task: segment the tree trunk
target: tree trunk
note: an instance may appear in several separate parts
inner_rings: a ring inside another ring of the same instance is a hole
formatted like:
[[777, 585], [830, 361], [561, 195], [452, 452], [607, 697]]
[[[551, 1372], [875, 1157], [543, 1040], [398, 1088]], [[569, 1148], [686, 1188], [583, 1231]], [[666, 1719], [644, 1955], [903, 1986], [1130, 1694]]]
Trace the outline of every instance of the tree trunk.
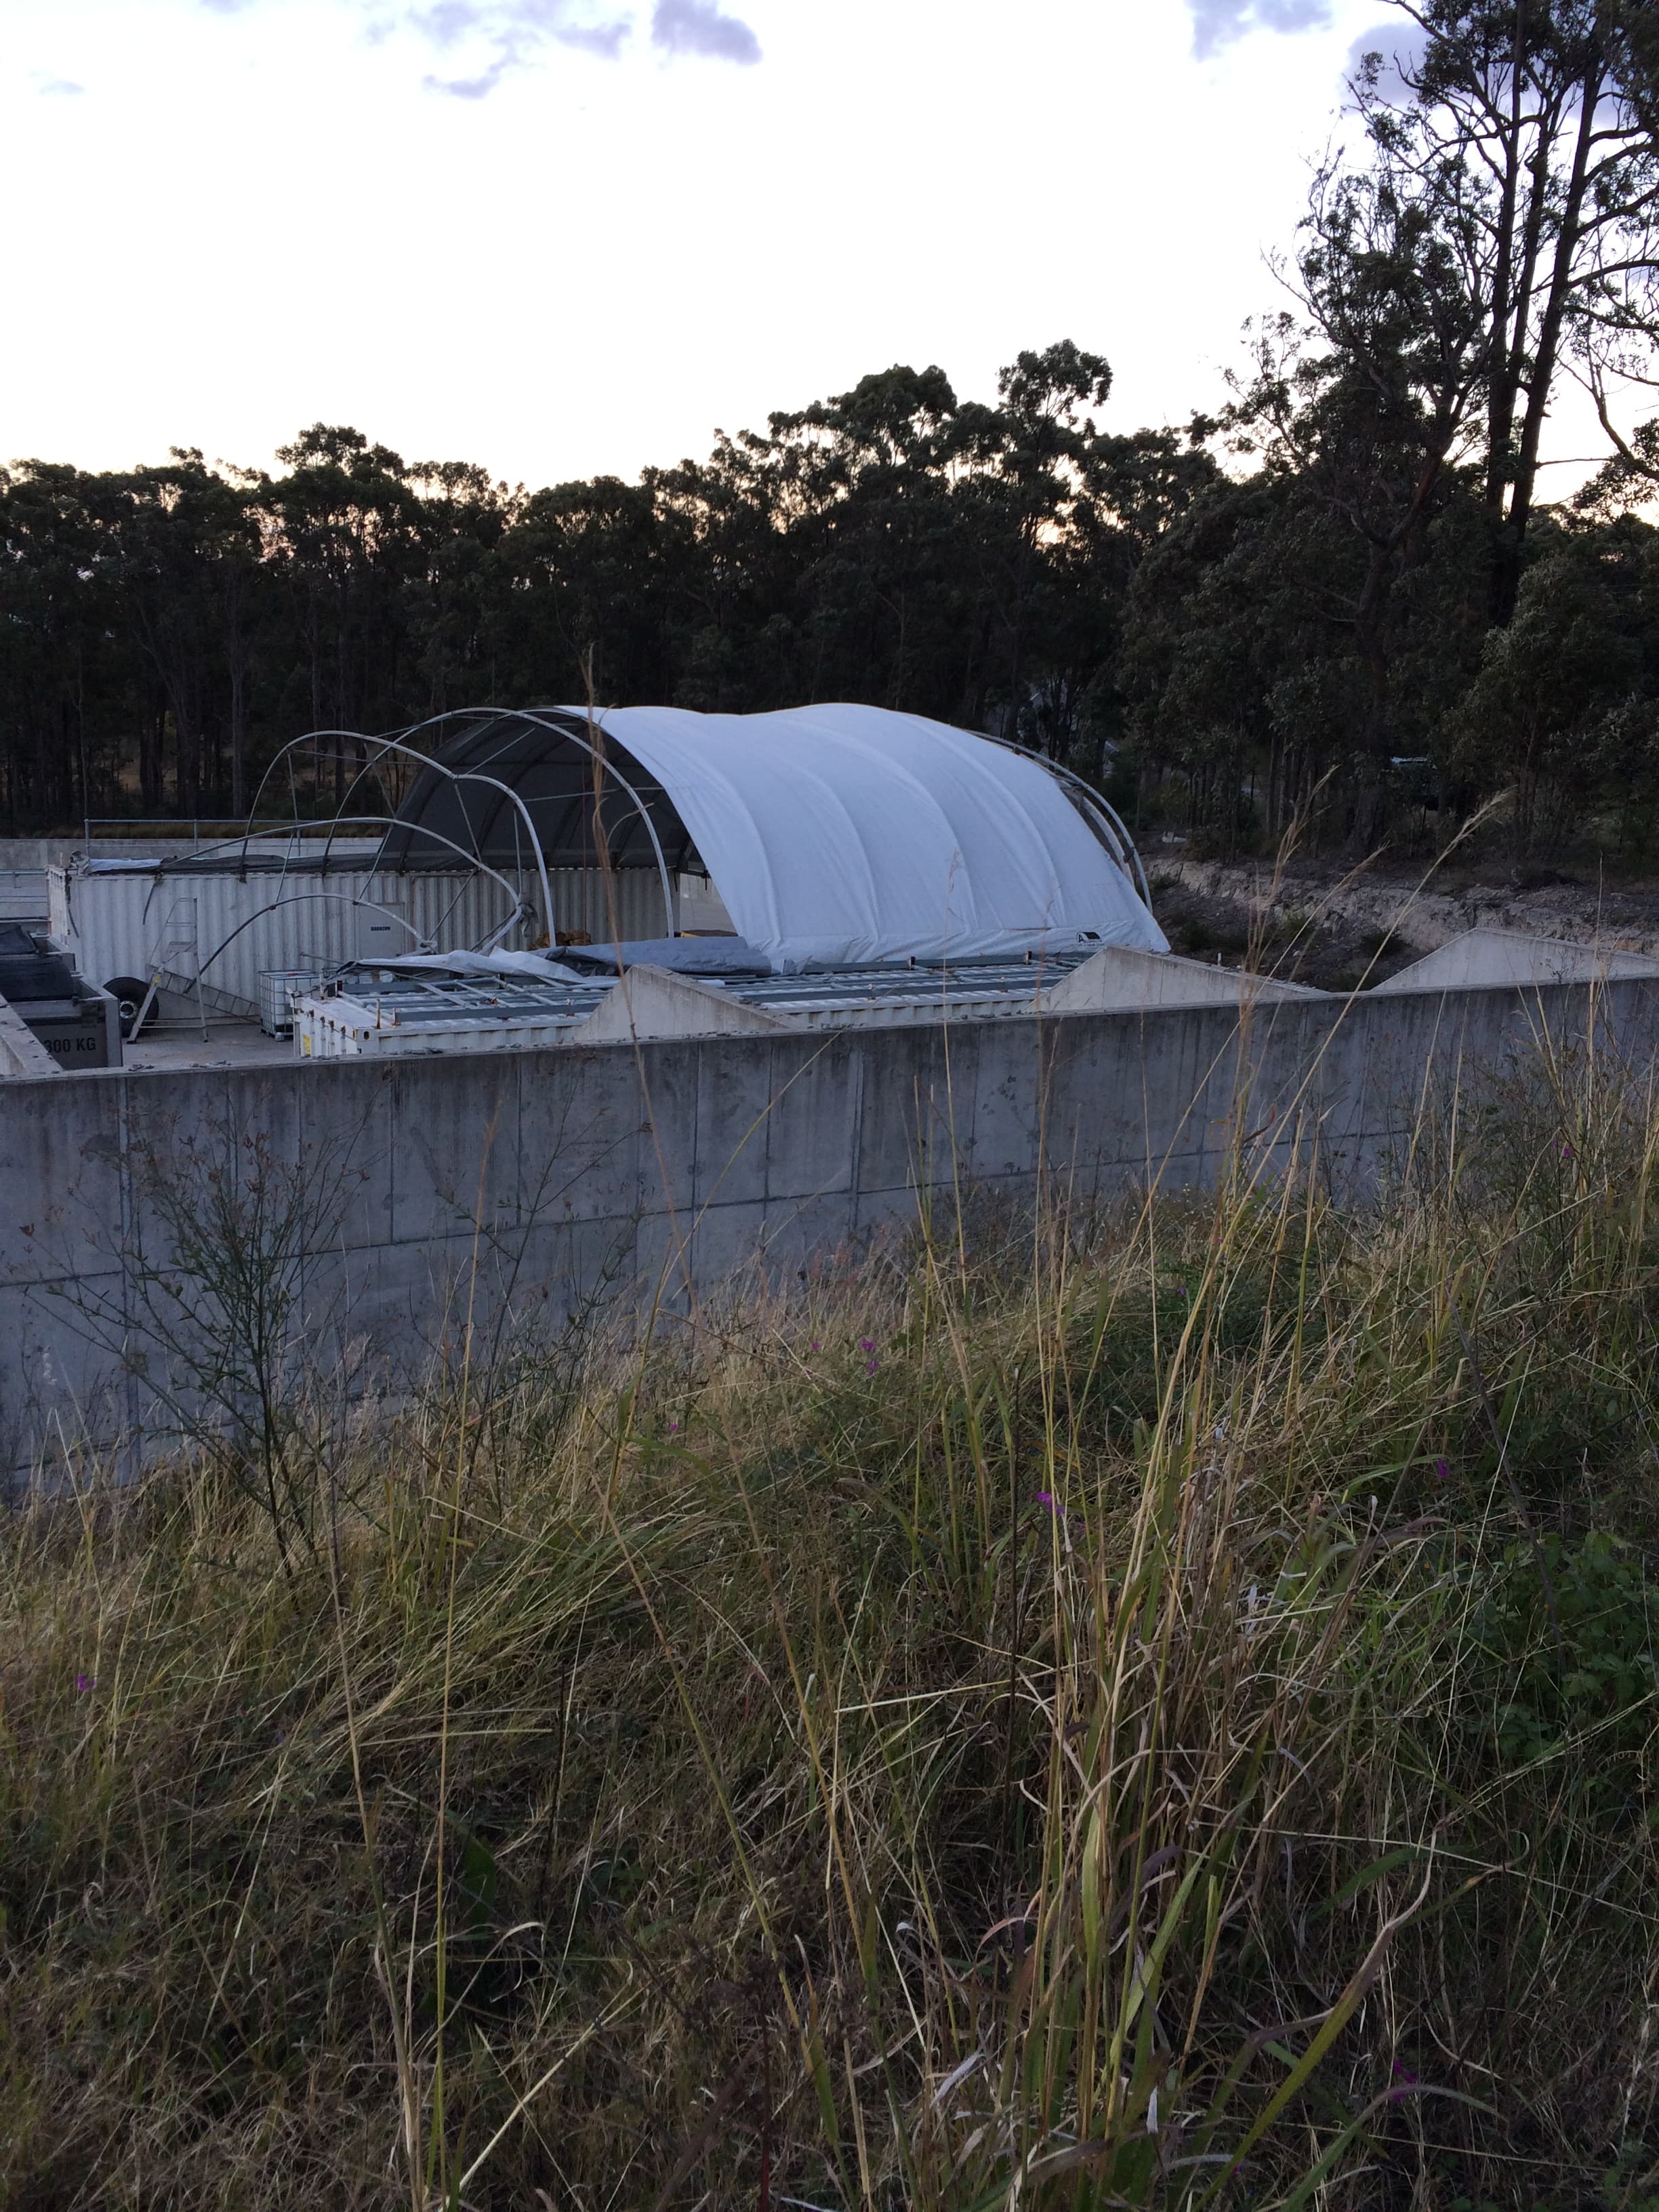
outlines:
[[1580, 111], [1571, 173], [1556, 241], [1549, 289], [1531, 371], [1528, 400], [1505, 530], [1501, 538], [1494, 611], [1498, 623], [1507, 624], [1513, 616], [1518, 593], [1526, 532], [1533, 504], [1542, 428], [1553, 383], [1567, 302], [1573, 283], [1573, 264], [1581, 234], [1589, 158], [1604, 76], [1599, 62], [1588, 71], [1580, 88]]
[[162, 802], [162, 755], [167, 714], [164, 694], [157, 702], [153, 714], [141, 727], [140, 757], [140, 800], [142, 811], [149, 815], [159, 814]]
[[1494, 258], [1494, 284], [1491, 315], [1491, 382], [1488, 396], [1488, 441], [1486, 496], [1489, 511], [1501, 520], [1504, 501], [1516, 388], [1510, 372], [1510, 322], [1512, 305], [1512, 262], [1519, 185], [1522, 119], [1522, 0], [1516, 0], [1510, 69], [1510, 106]]

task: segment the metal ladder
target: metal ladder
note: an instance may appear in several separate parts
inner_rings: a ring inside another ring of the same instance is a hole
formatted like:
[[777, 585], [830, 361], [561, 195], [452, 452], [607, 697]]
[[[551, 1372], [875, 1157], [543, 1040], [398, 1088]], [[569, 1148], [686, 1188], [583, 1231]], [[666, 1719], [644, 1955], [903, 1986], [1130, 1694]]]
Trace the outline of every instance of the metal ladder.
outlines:
[[197, 1018], [204, 1042], [208, 1037], [207, 1008], [201, 974], [197, 903], [193, 897], [175, 899], [167, 913], [162, 935], [148, 969], [148, 990], [132, 1024], [132, 1036], [140, 1035], [155, 1002], [159, 989], [165, 988], [187, 999], [193, 993], [196, 1001]]

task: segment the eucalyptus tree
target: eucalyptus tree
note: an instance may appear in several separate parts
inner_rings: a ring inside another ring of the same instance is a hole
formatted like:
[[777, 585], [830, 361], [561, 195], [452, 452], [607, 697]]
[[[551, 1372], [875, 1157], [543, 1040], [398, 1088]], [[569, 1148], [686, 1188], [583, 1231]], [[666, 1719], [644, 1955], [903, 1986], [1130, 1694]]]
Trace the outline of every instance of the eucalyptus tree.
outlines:
[[155, 730], [155, 687], [130, 650], [116, 567], [109, 557], [100, 479], [67, 465], [28, 460], [0, 471], [0, 809], [16, 828], [49, 828], [114, 806], [121, 775], [131, 766], [135, 733]]
[[[1352, 85], [1358, 135], [1320, 166], [1287, 278], [1298, 306], [1257, 328], [1253, 361], [1220, 427], [1237, 451], [1270, 474], [1296, 479], [1304, 523], [1284, 554], [1285, 576], [1302, 576], [1344, 677], [1346, 741], [1331, 754], [1347, 795], [1349, 837], [1363, 848], [1383, 833], [1390, 757], [1439, 746], [1425, 702], [1446, 691], [1425, 641], [1448, 650], [1462, 680], [1472, 675], [1468, 586], [1472, 568], [1485, 567], [1484, 619], [1504, 625], [1516, 611], [1538, 497], [1544, 428], [1565, 376], [1576, 372], [1595, 390], [1610, 429], [1608, 378], [1641, 373], [1653, 345], [1659, 167], [1631, 84], [1630, 50], [1594, 0], [1397, 0], [1403, 51], [1367, 52]], [[1484, 545], [1468, 526], [1472, 495], [1485, 518]], [[1638, 441], [1626, 459], [1638, 468], [1651, 441]]]
[[1428, 560], [1436, 525], [1459, 495], [1464, 471], [1478, 453], [1487, 336], [1480, 300], [1468, 281], [1472, 228], [1445, 179], [1420, 179], [1384, 145], [1365, 166], [1331, 165], [1318, 174], [1293, 273], [1304, 314], [1280, 313], [1256, 328], [1249, 369], [1218, 428], [1237, 455], [1296, 489], [1274, 524], [1287, 578], [1297, 579], [1310, 616], [1349, 665], [1342, 741], [1332, 762], [1344, 769], [1352, 842], [1364, 848], [1382, 832], [1389, 758], [1403, 751], [1396, 674], [1423, 598], [1410, 581]]
[[[106, 558], [113, 566], [131, 633], [155, 675], [171, 727], [175, 803], [182, 812], [214, 811], [226, 802], [240, 814], [246, 796], [250, 638], [263, 545], [257, 509], [260, 478], [234, 478], [208, 467], [199, 449], [174, 448], [167, 463], [103, 480]], [[144, 799], [150, 811], [160, 809], [163, 779], [159, 749], [144, 763]]]
[[1203, 440], [1207, 426], [1200, 422], [1183, 433], [1168, 428], [1097, 434], [1086, 441], [1078, 461], [1078, 486], [1062, 530], [1051, 530], [1045, 545], [1039, 642], [1043, 663], [1022, 710], [1021, 731], [1041, 749], [1103, 779], [1113, 775], [1112, 755], [1127, 735], [1122, 679], [1125, 617], [1140, 569], [1163, 544], [1225, 480]]
[[[1009, 715], [1017, 721], [1032, 689], [1052, 688], [1060, 672], [1043, 663], [1060, 611], [1067, 555], [1075, 557], [1089, 514], [1087, 463], [1098, 435], [1091, 410], [1107, 404], [1113, 374], [1105, 359], [1066, 339], [1041, 350], [1023, 351], [999, 373], [997, 404], [964, 407], [958, 418], [958, 434], [968, 466], [962, 501], [972, 515], [970, 542], [976, 550], [983, 591], [994, 616], [1000, 647], [996, 687]], [[1063, 719], [1059, 729], [1042, 732], [1052, 745], [1065, 731]]]
[[[405, 600], [424, 565], [420, 493], [401, 457], [354, 428], [319, 422], [277, 453], [285, 472], [271, 480], [264, 511], [268, 554], [286, 587], [301, 647], [295, 659], [305, 687], [289, 704], [299, 726], [371, 729], [407, 720], [413, 672]], [[340, 758], [332, 769], [335, 795], [343, 793], [347, 763]]]
[[1622, 379], [1645, 379], [1659, 323], [1659, 163], [1656, 160], [1651, 64], [1659, 48], [1639, 0], [1394, 0], [1413, 33], [1404, 58], [1368, 54], [1352, 88], [1379, 176], [1431, 215], [1460, 265], [1469, 307], [1482, 325], [1479, 362], [1484, 500], [1493, 532], [1492, 617], [1505, 623], [1516, 605], [1528, 526], [1535, 509], [1545, 428], [1562, 374], [1575, 372], [1589, 386], [1610, 439], [1623, 445], [1610, 410], [1610, 387]]
[[416, 512], [419, 555], [402, 587], [400, 618], [409, 631], [413, 658], [410, 696], [418, 696], [423, 712], [434, 714], [466, 703], [496, 701], [509, 672], [502, 665], [499, 605], [510, 592], [500, 569], [500, 550], [525, 499], [476, 464], [428, 461], [411, 465], [408, 479], [418, 499]]
[[1617, 825], [1615, 841], [1632, 852], [1648, 842], [1659, 799], [1659, 532], [1627, 514], [1604, 520], [1579, 516], [1541, 525], [1510, 624], [1489, 632], [1475, 678], [1446, 718], [1450, 758], [1478, 791], [1510, 787], [1511, 836], [1518, 856], [1559, 848], [1595, 810], [1604, 807]]
[[601, 477], [541, 489], [515, 500], [507, 526], [483, 575], [488, 589], [490, 697], [584, 702], [590, 677], [602, 698], [666, 697], [672, 678], [665, 644], [674, 526], [665, 522], [650, 488]]
[[765, 437], [750, 434], [738, 441], [789, 574], [787, 603], [796, 661], [796, 682], [807, 698], [853, 696], [901, 709], [956, 712], [964, 653], [972, 661], [973, 611], [964, 604], [960, 521], [953, 498], [961, 410], [943, 369], [897, 364], [863, 377], [853, 388], [803, 409], [771, 414]]
[[800, 643], [787, 525], [777, 511], [777, 488], [767, 463], [766, 440], [747, 432], [733, 438], [719, 430], [714, 450], [705, 464], [685, 459], [673, 468], [646, 470], [642, 477], [658, 517], [665, 572], [663, 641], [675, 702], [702, 711], [749, 711], [778, 703], [775, 687], [797, 668]]

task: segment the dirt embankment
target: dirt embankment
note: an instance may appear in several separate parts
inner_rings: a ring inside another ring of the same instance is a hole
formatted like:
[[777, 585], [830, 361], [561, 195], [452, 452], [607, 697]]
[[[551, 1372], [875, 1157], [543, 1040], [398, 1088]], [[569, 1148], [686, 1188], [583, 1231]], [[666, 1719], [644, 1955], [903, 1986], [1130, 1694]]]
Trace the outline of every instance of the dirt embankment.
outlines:
[[1611, 886], [1588, 878], [1539, 872], [1526, 881], [1498, 869], [1423, 879], [1423, 871], [1375, 868], [1353, 872], [1314, 862], [1292, 863], [1279, 872], [1265, 861], [1230, 864], [1160, 858], [1150, 866], [1155, 910], [1175, 951], [1329, 988], [1352, 988], [1382, 980], [1451, 938], [1481, 925], [1659, 956], [1659, 884], [1636, 882]]

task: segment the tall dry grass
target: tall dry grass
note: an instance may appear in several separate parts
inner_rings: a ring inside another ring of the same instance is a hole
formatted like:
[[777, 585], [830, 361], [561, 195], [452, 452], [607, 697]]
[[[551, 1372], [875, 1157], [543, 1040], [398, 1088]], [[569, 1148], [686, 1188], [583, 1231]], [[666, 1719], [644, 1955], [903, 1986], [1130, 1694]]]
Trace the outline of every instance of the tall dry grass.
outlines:
[[918, 2207], [1652, 2205], [1659, 2202], [1654, 1853], [1655, 1111], [1616, 1069], [1556, 1059], [1513, 1096], [1452, 1103], [1374, 1204], [1339, 1209], [1310, 1171], [1267, 1185], [1237, 1163], [1221, 1191], [1023, 1223], [974, 1198], [900, 1250], [825, 1272], [787, 1303], [758, 1287], [641, 1342], [615, 1332], [446, 1383], [358, 1431], [285, 1574], [256, 1496], [205, 1459], [120, 1491], [97, 1480], [12, 1514], [0, 1606], [0, 2163], [9, 2206]]

